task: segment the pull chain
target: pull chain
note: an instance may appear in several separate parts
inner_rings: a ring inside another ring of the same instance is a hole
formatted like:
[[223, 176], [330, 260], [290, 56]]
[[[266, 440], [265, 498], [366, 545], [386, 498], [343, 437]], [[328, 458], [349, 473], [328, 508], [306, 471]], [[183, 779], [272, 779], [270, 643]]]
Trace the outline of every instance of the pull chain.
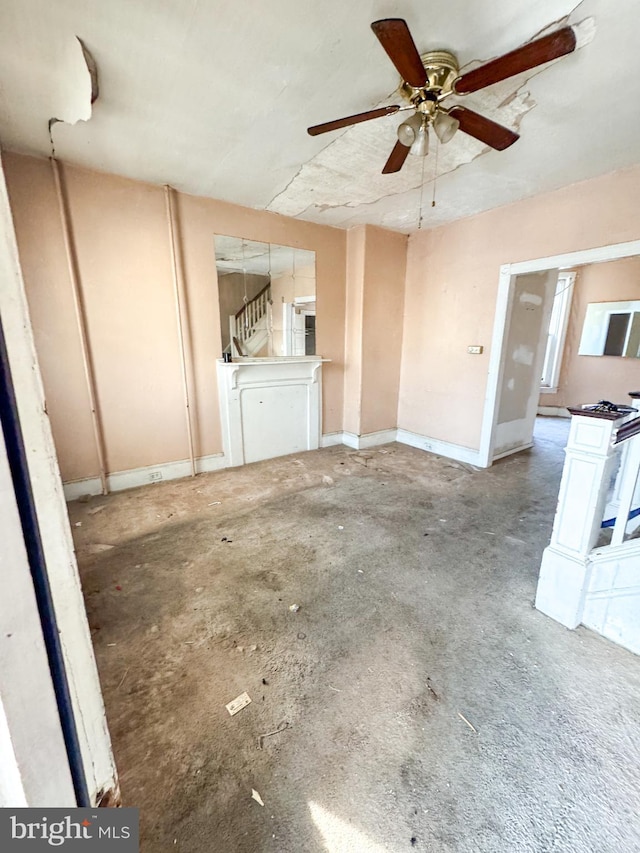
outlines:
[[436, 186], [438, 174], [438, 163], [439, 143], [439, 139], [436, 134], [435, 166], [434, 173], [433, 188], [433, 192], [431, 206], [432, 208], [436, 206]]
[[421, 230], [423, 219], [423, 206], [424, 184], [424, 179], [425, 167], [426, 155], [422, 159], [421, 184], [419, 206], [418, 230]]

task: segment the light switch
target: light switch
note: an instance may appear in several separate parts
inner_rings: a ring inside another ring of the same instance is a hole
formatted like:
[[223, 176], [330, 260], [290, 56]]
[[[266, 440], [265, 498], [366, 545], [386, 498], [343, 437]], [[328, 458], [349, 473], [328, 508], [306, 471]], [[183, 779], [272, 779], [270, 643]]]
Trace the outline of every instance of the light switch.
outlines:
[[481, 345], [472, 345], [468, 346], [467, 350], [469, 354], [482, 354], [483, 352], [483, 346]]

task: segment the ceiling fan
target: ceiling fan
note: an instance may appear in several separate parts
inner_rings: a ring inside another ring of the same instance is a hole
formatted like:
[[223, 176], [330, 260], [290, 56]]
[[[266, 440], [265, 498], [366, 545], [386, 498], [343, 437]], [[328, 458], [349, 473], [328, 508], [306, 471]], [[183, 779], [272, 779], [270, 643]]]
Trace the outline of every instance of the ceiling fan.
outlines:
[[313, 136], [401, 111], [414, 110], [413, 114], [398, 126], [398, 140], [381, 173], [386, 174], [400, 171], [409, 153], [421, 156], [427, 155], [429, 138], [428, 129], [431, 125], [440, 142], [447, 143], [458, 129], [497, 150], [504, 150], [520, 138], [517, 133], [463, 106], [457, 104], [447, 109], [442, 102], [450, 96], [470, 94], [574, 51], [576, 47], [576, 36], [572, 27], [567, 26], [522, 46], [460, 76], [457, 58], [447, 50], [434, 50], [420, 56], [405, 20], [396, 17], [373, 22], [370, 26], [402, 78], [400, 92], [409, 105], [386, 106], [310, 127], [306, 130]]

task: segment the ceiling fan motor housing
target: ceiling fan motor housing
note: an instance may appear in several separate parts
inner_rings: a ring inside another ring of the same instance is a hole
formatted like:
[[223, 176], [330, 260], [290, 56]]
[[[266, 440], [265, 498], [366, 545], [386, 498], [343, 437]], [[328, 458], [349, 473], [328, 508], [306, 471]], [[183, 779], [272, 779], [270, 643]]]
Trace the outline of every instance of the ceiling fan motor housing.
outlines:
[[453, 93], [453, 85], [459, 74], [459, 67], [456, 57], [448, 51], [442, 50], [437, 50], [423, 53], [420, 58], [427, 74], [427, 81], [424, 87], [414, 87], [403, 80], [399, 90], [402, 96], [417, 109], [430, 115], [435, 112], [438, 102], [444, 96]]

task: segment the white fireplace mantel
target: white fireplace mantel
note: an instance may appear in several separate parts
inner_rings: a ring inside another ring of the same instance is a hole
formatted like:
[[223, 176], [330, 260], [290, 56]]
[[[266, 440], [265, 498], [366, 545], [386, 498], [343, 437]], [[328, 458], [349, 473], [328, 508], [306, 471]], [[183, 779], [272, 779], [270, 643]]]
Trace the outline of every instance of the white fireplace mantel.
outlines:
[[319, 356], [271, 358], [239, 358], [231, 362], [217, 361], [218, 384], [224, 453], [229, 466], [233, 467], [270, 458], [319, 448], [321, 433], [321, 376], [323, 359]]

